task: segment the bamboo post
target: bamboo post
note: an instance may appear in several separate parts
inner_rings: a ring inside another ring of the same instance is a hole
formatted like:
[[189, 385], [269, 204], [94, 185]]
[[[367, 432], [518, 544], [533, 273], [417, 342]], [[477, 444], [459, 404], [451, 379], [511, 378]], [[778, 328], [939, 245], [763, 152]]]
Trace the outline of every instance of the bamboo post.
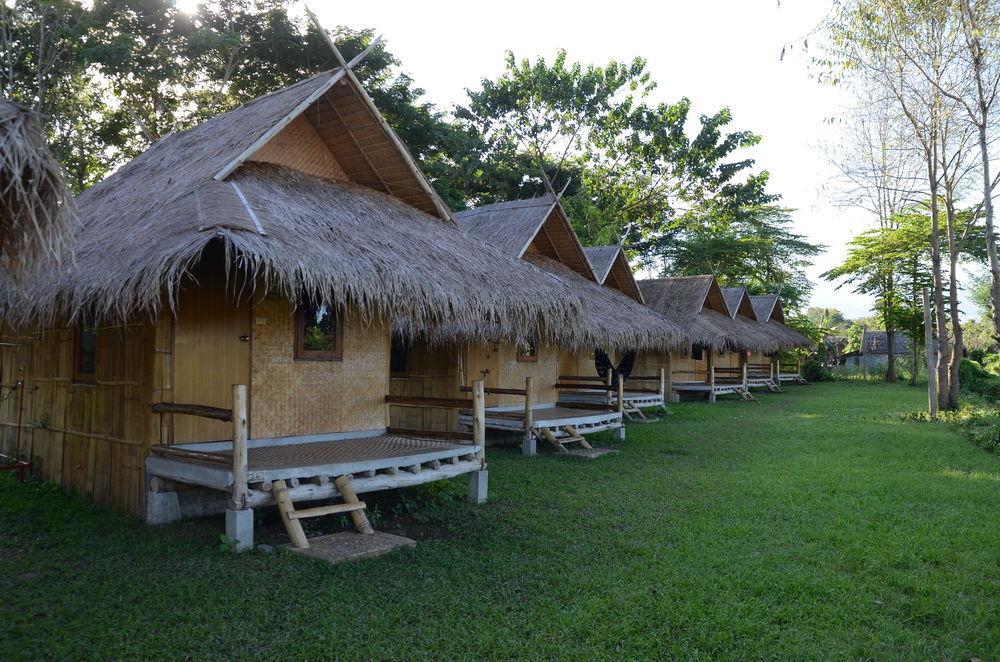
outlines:
[[710, 389], [709, 394], [709, 402], [713, 403], [716, 401], [715, 386], [715, 364], [714, 360], [715, 352], [715, 348], [709, 348], [708, 353], [708, 376], [707, 376]]
[[666, 372], [664, 368], [659, 368], [659, 391], [662, 398], [666, 401], [667, 394], [666, 393]]
[[608, 388], [606, 392], [606, 403], [609, 407], [613, 404], [612, 399], [613, 398], [611, 388], [613, 384], [613, 375], [614, 369], [609, 367], [607, 371], [606, 384]]
[[625, 432], [624, 401], [624, 377], [619, 374], [617, 382], [617, 411], [621, 419], [621, 426], [618, 431], [618, 436], [619, 440], [625, 440]]
[[525, 379], [525, 392], [524, 415], [524, 433], [526, 441], [532, 437], [533, 417], [532, 405], [533, 399], [533, 377], [528, 375]]
[[781, 368], [780, 359], [776, 358], [776, 366], [777, 378], [780, 383], [781, 372]]
[[473, 441], [480, 446], [479, 458], [485, 468], [485, 403], [484, 380], [476, 380], [473, 385]]
[[483, 380], [476, 380], [473, 384], [473, 441], [481, 447], [477, 455], [480, 462], [480, 469], [469, 474], [467, 495], [470, 502], [474, 504], [482, 504], [486, 502], [488, 494], [488, 473], [485, 458], [485, 396]]
[[[344, 502], [354, 504], [358, 503], [357, 495], [351, 483], [351, 478], [347, 475], [343, 475], [335, 478], [335, 484]], [[349, 511], [350, 516], [358, 533], [368, 535], [374, 534], [374, 530], [371, 525], [363, 509]]]
[[526, 456], [533, 456], [537, 454], [537, 445], [532, 428], [533, 428], [533, 413], [532, 409], [533, 395], [533, 377], [527, 376], [525, 380], [524, 429], [524, 436], [522, 442], [522, 454]]
[[745, 352], [741, 352], [742, 383], [744, 391], [748, 391], [748, 365], [747, 358]]
[[232, 450], [233, 460], [233, 480], [230, 509], [235, 510], [246, 510], [247, 490], [247, 448], [248, 432], [247, 409], [247, 386], [242, 384], [233, 385], [233, 411], [232, 415], [233, 431], [233, 446]]
[[931, 322], [931, 315], [929, 293], [926, 287], [923, 290], [924, 324], [925, 356], [927, 367], [929, 413], [932, 419], [936, 420], [938, 416], [938, 406], [936, 373]]

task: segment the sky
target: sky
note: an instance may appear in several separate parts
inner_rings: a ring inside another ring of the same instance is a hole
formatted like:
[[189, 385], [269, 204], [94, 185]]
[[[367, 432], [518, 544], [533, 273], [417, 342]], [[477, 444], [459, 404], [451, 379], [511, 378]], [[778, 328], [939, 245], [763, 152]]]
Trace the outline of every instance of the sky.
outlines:
[[[598, 3], [507, 0], [501, 3], [477, 3], [465, 1], [348, 3], [312, 0], [311, 5], [326, 27], [372, 28], [382, 38], [429, 100], [445, 110], [466, 100], [465, 90], [502, 73], [506, 50], [521, 58], [552, 57], [558, 48], [566, 48], [570, 60], [590, 64], [644, 57], [658, 86], [653, 99], [667, 101], [690, 97], [694, 112], [709, 114], [726, 105], [733, 111], [732, 130], [750, 129], [764, 138], [749, 154], [771, 174], [770, 191], [783, 195], [783, 204], [794, 209], [794, 230], [827, 249], [806, 273], [815, 285], [810, 305], [839, 308], [849, 319], [869, 315], [870, 299], [821, 280], [819, 274], [839, 263], [845, 253], [845, 242], [872, 222], [864, 212], [836, 204], [837, 177], [826, 146], [838, 143], [839, 135], [836, 119], [850, 102], [840, 90], [819, 84], [810, 74], [810, 53], [802, 53], [802, 41], [830, 10], [830, 0], [670, 0], [658, 3], [618, 0]], [[793, 49], [780, 59], [782, 48], [789, 43]]]

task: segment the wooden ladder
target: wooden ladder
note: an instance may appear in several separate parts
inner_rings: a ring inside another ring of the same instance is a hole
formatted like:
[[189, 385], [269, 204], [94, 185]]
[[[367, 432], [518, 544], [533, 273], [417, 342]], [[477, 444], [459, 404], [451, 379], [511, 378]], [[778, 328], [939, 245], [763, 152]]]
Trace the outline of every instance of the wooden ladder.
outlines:
[[560, 428], [567, 434], [563, 437], [556, 437], [552, 431], [543, 427], [540, 431], [542, 439], [555, 447], [558, 452], [565, 453], [570, 452], [565, 445], [571, 443], [578, 443], [582, 449], [592, 449], [592, 447], [586, 440], [572, 425], [565, 425]]
[[272, 491], [279, 511], [293, 545], [300, 549], [309, 548], [309, 543], [299, 519], [344, 513], [349, 514], [358, 533], [369, 535], [375, 533], [365, 513], [366, 504], [359, 500], [351, 484], [351, 479], [349, 474], [335, 478], [335, 484], [343, 499], [343, 503], [299, 510], [295, 508], [284, 480], [275, 480], [272, 485]]

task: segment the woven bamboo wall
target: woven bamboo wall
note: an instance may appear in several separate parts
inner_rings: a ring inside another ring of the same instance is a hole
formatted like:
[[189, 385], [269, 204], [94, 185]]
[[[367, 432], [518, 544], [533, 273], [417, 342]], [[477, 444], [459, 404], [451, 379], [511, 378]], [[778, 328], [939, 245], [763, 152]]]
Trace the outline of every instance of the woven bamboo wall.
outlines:
[[[597, 376], [597, 371], [595, 364], [594, 350], [562, 350], [560, 354], [560, 374], [568, 375], [587, 376]], [[616, 360], [616, 355], [612, 353], [608, 356], [614, 363]]]
[[[517, 346], [510, 343], [502, 343], [499, 349], [500, 386], [506, 388], [524, 388], [526, 376], [533, 376], [534, 403], [553, 403], [557, 401], [558, 393], [554, 387], [560, 373], [560, 349], [550, 345], [539, 345], [536, 362], [517, 361]], [[524, 403], [524, 398], [520, 396], [501, 395], [497, 397], [497, 405], [515, 405]]]
[[349, 309], [343, 324], [344, 359], [338, 361], [294, 361], [294, 313], [292, 305], [284, 299], [269, 298], [254, 305], [251, 380], [251, 437], [259, 438], [374, 429], [385, 427], [388, 423], [384, 399], [389, 387], [390, 332], [387, 324], [381, 319], [367, 324], [356, 310]]
[[[390, 378], [389, 392], [394, 395], [402, 395], [428, 397], [470, 397], [459, 392], [458, 359], [459, 348], [455, 347], [430, 347], [422, 343], [416, 343], [409, 348], [407, 356], [407, 369], [405, 373], [393, 373]], [[434, 408], [391, 406], [390, 411], [390, 425], [395, 427], [430, 430], [456, 430], [457, 413], [452, 410]]]
[[[673, 353], [671, 364], [672, 371], [707, 370], [707, 360], [709, 349], [704, 349], [702, 353], [702, 359], [698, 360], [691, 358], [690, 351]], [[681, 374], [674, 377], [674, 381], [696, 381], [700, 379], [705, 379], [704, 375]]]
[[[632, 374], [640, 376], [651, 376], [658, 375], [661, 368], [665, 371], [665, 377], [667, 390], [668, 394], [671, 377], [671, 354], [665, 351], [657, 352], [651, 352], [647, 351], [638, 353], [636, 359], [633, 369]], [[658, 388], [654, 382], [642, 382], [635, 385], [644, 388]], [[628, 380], [625, 385], [628, 386]]]
[[[151, 323], [98, 328], [95, 383], [79, 383], [73, 380], [73, 358], [74, 332], [69, 329], [50, 329], [36, 337], [5, 336], [3, 342], [19, 343], [19, 347], [0, 347], [0, 380], [7, 386], [18, 380], [23, 372], [25, 383], [23, 406], [19, 394], [0, 403], [0, 449], [7, 454], [13, 454], [17, 440], [19, 410], [22, 423], [20, 445], [22, 453], [31, 457], [35, 473], [75, 491], [88, 495], [98, 504], [111, 505], [138, 513], [143, 509], [144, 460], [158, 423], [149, 409], [153, 393], [155, 328]], [[0, 397], [11, 392], [7, 387], [0, 389]]]
[[343, 181], [348, 181], [347, 175], [326, 146], [306, 116], [299, 116], [253, 155], [253, 160], [287, 166], [308, 174]]

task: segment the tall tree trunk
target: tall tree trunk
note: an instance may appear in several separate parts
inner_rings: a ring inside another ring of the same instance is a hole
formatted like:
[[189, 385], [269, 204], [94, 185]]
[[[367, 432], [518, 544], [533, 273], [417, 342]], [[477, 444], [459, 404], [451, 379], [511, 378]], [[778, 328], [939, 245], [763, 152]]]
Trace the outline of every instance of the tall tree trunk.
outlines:
[[963, 351], [963, 333], [959, 313], [957, 274], [958, 251], [956, 233], [956, 218], [953, 194], [950, 188], [946, 192], [946, 204], [949, 257], [949, 310], [953, 343], [949, 367], [948, 408], [953, 409], [958, 406], [960, 382], [959, 372]]
[[893, 383], [897, 381], [894, 349], [895, 329], [893, 317], [893, 312], [895, 307], [894, 300], [894, 276], [891, 274], [886, 277], [886, 284], [885, 307], [883, 314], [883, 321], [886, 332], [887, 350], [887, 359], [885, 381], [889, 383]]
[[[915, 386], [917, 382], [917, 374], [919, 366], [919, 354], [918, 349], [919, 343], [916, 334], [912, 334], [910, 338], [911, 342], [911, 357], [912, 363], [911, 368], [910, 385]], [[916, 266], [914, 266], [914, 272], [911, 280], [912, 284], [912, 290], [911, 294], [914, 305], [920, 306], [917, 279]]]
[[938, 382], [938, 407], [945, 410], [948, 406], [949, 380], [949, 363], [950, 359], [949, 340], [943, 293], [943, 284], [941, 276], [941, 251], [939, 231], [940, 216], [938, 194], [939, 184], [937, 174], [937, 137], [935, 134], [932, 138], [932, 153], [928, 161], [928, 171], [930, 190], [931, 224], [931, 255], [933, 286], [933, 294], [937, 337], [939, 348], [936, 367]]

